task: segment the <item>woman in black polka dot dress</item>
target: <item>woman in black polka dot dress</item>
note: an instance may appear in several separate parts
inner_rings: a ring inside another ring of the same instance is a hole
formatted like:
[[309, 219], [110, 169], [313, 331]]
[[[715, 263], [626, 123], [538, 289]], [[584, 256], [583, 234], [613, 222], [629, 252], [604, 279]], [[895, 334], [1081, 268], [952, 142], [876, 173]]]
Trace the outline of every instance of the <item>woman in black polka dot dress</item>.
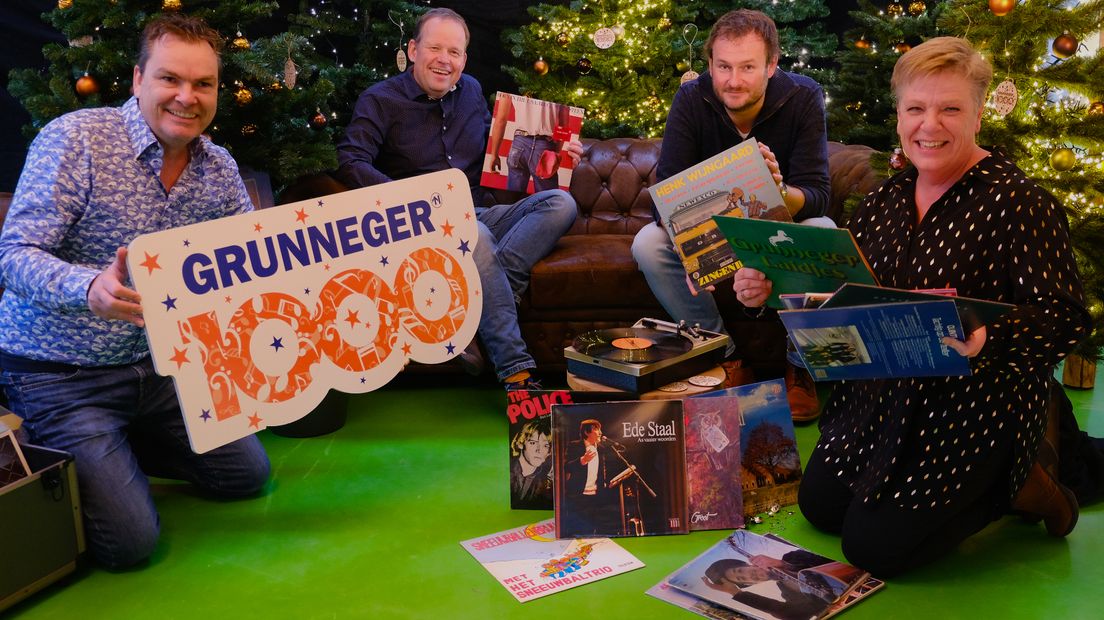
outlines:
[[[988, 63], [960, 39], [942, 36], [915, 47], [898, 61], [893, 79], [901, 144], [914, 167], [894, 176], [862, 202], [849, 225], [882, 285], [902, 289], [954, 288], [961, 295], [1016, 304], [1014, 311], [969, 335], [965, 342], [947, 339], [950, 346], [971, 359], [972, 376], [854, 381], [837, 384], [821, 418], [821, 436], [805, 472], [799, 498], [802, 513], [818, 528], [841, 534], [844, 553], [850, 562], [885, 577], [937, 558], [1012, 509], [1043, 518], [1051, 535], [1066, 536], [1077, 520], [1077, 500], [1044, 467], [1053, 449], [1044, 443], [1048, 387], [1053, 368], [1087, 332], [1089, 322], [1070, 245], [1067, 222], [1059, 204], [998, 152], [985, 150], [976, 144], [985, 94], [993, 72]], [[760, 305], [771, 287], [756, 271], [744, 269], [733, 284], [745, 305]]]

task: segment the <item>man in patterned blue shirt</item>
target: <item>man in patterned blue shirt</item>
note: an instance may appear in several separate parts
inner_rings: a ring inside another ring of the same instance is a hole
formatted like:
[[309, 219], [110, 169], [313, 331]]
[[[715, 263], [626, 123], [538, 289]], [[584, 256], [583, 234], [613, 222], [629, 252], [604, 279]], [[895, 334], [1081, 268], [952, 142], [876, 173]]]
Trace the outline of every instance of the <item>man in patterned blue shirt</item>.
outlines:
[[[413, 68], [370, 87], [361, 94], [343, 140], [338, 142], [338, 179], [352, 187], [363, 187], [450, 168], [460, 168], [469, 179], [478, 221], [479, 237], [473, 254], [483, 289], [483, 310], [478, 331], [499, 377], [508, 389], [535, 388], [529, 373], [536, 365], [522, 340], [515, 303], [528, 286], [531, 267], [549, 252], [573, 223], [578, 209], [569, 193], [556, 189], [538, 192], [516, 203], [490, 206], [492, 197], [479, 184], [491, 118], [479, 82], [463, 73], [470, 34], [462, 17], [450, 9], [432, 9], [418, 19], [408, 49]], [[583, 147], [576, 140], [564, 145], [564, 150], [577, 161]], [[477, 351], [472, 344], [462, 359]]]
[[144, 334], [139, 294], [127, 286], [126, 245], [138, 235], [252, 210], [251, 203], [231, 155], [201, 135], [216, 113], [221, 36], [199, 19], [171, 13], [151, 21], [144, 30], [133, 78], [133, 97], [120, 108], [83, 109], [53, 120], [34, 140], [0, 238], [0, 286], [7, 288], [0, 302], [0, 384], [34, 442], [74, 454], [88, 547], [99, 563], [114, 569], [135, 565], [153, 553], [159, 534], [159, 518], [151, 497], [147, 475], [187, 480], [214, 497], [247, 497], [263, 489], [271, 468], [260, 442], [252, 436], [200, 455], [191, 452], [172, 379], [155, 374]]

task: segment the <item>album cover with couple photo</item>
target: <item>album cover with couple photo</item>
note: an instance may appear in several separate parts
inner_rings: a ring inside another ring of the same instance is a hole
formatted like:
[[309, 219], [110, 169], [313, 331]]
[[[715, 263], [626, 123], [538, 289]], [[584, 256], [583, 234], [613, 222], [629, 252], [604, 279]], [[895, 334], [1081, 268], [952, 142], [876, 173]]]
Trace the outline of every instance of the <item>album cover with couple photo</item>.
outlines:
[[507, 93], [497, 92], [480, 183], [484, 187], [528, 194], [556, 188], [568, 191], [575, 162], [563, 148], [566, 143], [579, 139], [584, 115], [582, 108]]
[[552, 418], [556, 536], [560, 538], [591, 536], [643, 536], [688, 533], [688, 512], [685, 457], [685, 437], [682, 400], [664, 400], [552, 405]]
[[764, 536], [744, 530], [737, 530], [667, 578], [665, 583], [680, 592], [759, 620], [804, 620], [822, 618], [830, 614], [835, 604], [845, 600], [848, 594], [868, 580], [869, 574], [854, 566], [819, 555], [775, 537]]

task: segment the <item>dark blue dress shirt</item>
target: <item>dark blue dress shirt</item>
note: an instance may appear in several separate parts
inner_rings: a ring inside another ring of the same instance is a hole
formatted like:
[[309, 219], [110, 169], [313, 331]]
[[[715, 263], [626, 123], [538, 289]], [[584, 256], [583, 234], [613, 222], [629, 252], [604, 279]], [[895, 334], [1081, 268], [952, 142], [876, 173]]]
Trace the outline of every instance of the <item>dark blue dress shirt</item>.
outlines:
[[345, 135], [337, 144], [339, 167], [336, 174], [339, 180], [352, 187], [363, 187], [451, 168], [461, 169], [468, 178], [475, 206], [490, 204], [488, 192], [479, 186], [490, 122], [490, 113], [479, 83], [464, 73], [456, 86], [441, 99], [429, 98], [417, 83], [409, 70], [369, 87], [359, 97]]

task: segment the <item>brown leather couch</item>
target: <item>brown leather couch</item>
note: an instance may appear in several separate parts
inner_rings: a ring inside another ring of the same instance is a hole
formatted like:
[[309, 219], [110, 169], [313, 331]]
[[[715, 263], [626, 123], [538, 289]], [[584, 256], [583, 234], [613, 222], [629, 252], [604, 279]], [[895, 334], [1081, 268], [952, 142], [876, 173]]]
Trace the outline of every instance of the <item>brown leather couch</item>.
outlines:
[[[576, 222], [548, 256], [536, 264], [519, 312], [522, 334], [541, 371], [562, 371], [565, 367], [563, 350], [578, 334], [596, 329], [628, 326], [643, 317], [667, 318], [632, 259], [630, 247], [636, 231], [652, 222], [651, 200], [645, 188], [654, 183], [660, 140], [619, 138], [604, 140], [584, 140], [584, 157], [573, 173], [570, 190], [580, 210]], [[742, 308], [729, 287], [720, 286], [716, 294], [728, 328], [744, 358], [764, 378], [782, 373], [785, 350], [784, 330], [773, 311], [756, 318]], [[831, 203], [828, 214], [839, 223], [847, 197], [856, 193], [864, 194], [876, 188], [882, 178], [870, 168], [869, 157], [874, 151], [867, 147], [829, 142], [829, 163], [832, 185]], [[280, 203], [295, 202], [342, 191], [346, 188], [326, 173], [301, 178], [282, 193]], [[517, 200], [517, 196], [500, 194], [501, 202]]]

